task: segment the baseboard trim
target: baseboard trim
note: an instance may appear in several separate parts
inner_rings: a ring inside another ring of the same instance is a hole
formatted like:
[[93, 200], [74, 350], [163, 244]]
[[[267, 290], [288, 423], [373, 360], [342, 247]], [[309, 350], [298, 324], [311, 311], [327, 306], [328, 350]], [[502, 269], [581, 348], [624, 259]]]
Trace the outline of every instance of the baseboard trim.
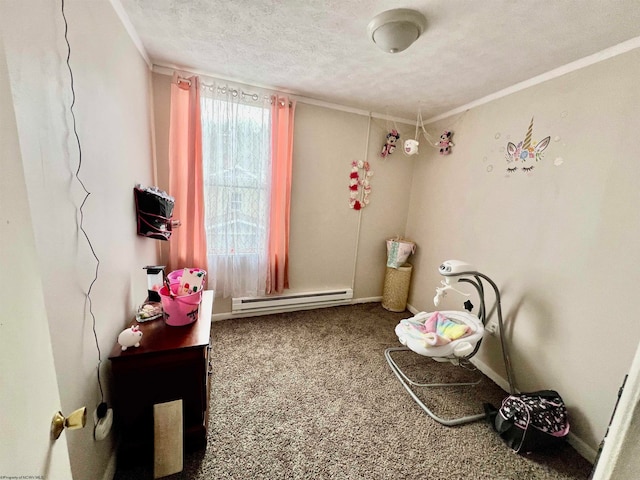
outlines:
[[470, 361], [475, 366], [485, 375], [490, 378], [490, 379], [507, 393], [511, 390], [510, 389], [508, 381], [499, 374], [485, 363], [474, 356]]
[[581, 438], [570, 432], [567, 437], [567, 442], [584, 458], [592, 464], [594, 464], [597, 456], [597, 451], [584, 442]]
[[111, 480], [115, 477], [117, 464], [117, 445], [113, 450], [107, 464], [107, 467], [102, 477], [102, 480]]
[[408, 310], [414, 315], [415, 315], [421, 311], [419, 310], [412, 305], [411, 304], [407, 304], [407, 310]]
[[[597, 451], [591, 447], [579, 437], [572, 432], [570, 432], [567, 437], [567, 442], [584, 458], [591, 463], [594, 463], [597, 455]], [[481, 372], [489, 378], [507, 393], [509, 392], [509, 382], [485, 363], [475, 357], [470, 360]]]
[[377, 296], [375, 297], [365, 297], [361, 298], [353, 299], [351, 303], [354, 304], [373, 303], [377, 303], [381, 302], [383, 297], [381, 296]]

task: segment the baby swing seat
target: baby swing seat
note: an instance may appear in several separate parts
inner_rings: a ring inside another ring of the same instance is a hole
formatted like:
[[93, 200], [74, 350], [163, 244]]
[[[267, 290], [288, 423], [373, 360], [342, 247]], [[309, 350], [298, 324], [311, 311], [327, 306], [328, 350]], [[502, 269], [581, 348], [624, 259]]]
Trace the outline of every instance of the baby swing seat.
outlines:
[[[437, 362], [450, 362], [455, 365], [459, 365], [475, 354], [484, 334], [484, 327], [480, 319], [469, 313], [461, 311], [443, 311], [429, 313], [421, 312], [410, 319], [403, 320], [396, 326], [395, 331], [403, 347], [393, 347], [385, 349], [385, 357], [393, 372], [417, 404], [433, 419], [446, 426], [452, 426], [471, 422], [485, 418], [485, 414], [483, 413], [451, 419], [446, 419], [437, 415], [423, 403], [411, 388], [411, 386], [424, 388], [435, 387], [460, 386], [472, 386], [479, 383], [480, 379], [475, 382], [455, 383], [419, 383], [412, 380], [405, 374], [393, 359], [391, 353], [399, 351], [412, 351], [420, 355], [430, 357]], [[456, 324], [468, 328], [468, 333], [443, 345], [428, 345], [438, 341], [428, 333], [424, 334], [417, 331], [416, 325], [426, 321], [435, 314], [439, 314], [444, 318]]]
[[[477, 344], [482, 338], [484, 334], [484, 327], [481, 321], [476, 316], [466, 312], [460, 311], [441, 311], [439, 314], [457, 324], [468, 327], [468, 333], [443, 345], [430, 345], [422, 339], [423, 335], [416, 335], [412, 334], [412, 328], [402, 321], [396, 326], [395, 331], [401, 344], [404, 345], [417, 354], [430, 357], [437, 361], [444, 362], [448, 361], [457, 365], [461, 357], [465, 357], [475, 350]], [[410, 320], [417, 321], [424, 319], [428, 319], [433, 313], [420, 312]]]
[[475, 288], [480, 298], [479, 312], [477, 316], [467, 312], [450, 310], [430, 313], [422, 312], [402, 321], [394, 328], [402, 347], [390, 347], [385, 350], [385, 357], [392, 371], [416, 403], [433, 419], [446, 426], [453, 426], [472, 422], [486, 418], [486, 413], [482, 413], [450, 419], [446, 419], [437, 415], [423, 403], [411, 387], [434, 388], [452, 386], [473, 386], [479, 384], [483, 377], [474, 382], [452, 383], [419, 383], [412, 380], [405, 374], [392, 357], [392, 352], [411, 351], [439, 362], [449, 362], [455, 365], [464, 367], [470, 365], [470, 359], [478, 352], [484, 333], [487, 320], [486, 315], [483, 280], [487, 281], [493, 288], [496, 302], [497, 326], [511, 394], [515, 392], [510, 361], [505, 341], [502, 334], [502, 315], [499, 291], [494, 282], [487, 276], [479, 272], [470, 264], [455, 260], [448, 260], [439, 267], [440, 274], [447, 280], [442, 282], [442, 288], [437, 288], [434, 303], [436, 307], [449, 289], [464, 295], [469, 295], [455, 289], [451, 284], [451, 278], [460, 277], [457, 281], [472, 284]]

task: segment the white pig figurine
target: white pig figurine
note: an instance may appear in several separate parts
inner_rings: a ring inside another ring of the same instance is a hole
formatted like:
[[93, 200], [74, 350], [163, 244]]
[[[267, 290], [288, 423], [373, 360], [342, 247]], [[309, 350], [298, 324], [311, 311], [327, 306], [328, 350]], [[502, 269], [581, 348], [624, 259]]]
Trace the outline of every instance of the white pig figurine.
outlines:
[[143, 334], [139, 329], [140, 328], [136, 325], [124, 330], [119, 334], [118, 338], [118, 342], [121, 346], [124, 352], [128, 347], [140, 347], [140, 340]]

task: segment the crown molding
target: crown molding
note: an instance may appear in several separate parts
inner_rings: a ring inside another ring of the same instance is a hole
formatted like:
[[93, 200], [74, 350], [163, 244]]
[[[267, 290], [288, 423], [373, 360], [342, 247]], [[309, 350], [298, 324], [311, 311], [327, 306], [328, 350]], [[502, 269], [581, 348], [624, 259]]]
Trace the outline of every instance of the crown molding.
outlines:
[[640, 37], [636, 37], [588, 56], [531, 78], [531, 79], [521, 82], [489, 95], [428, 119], [424, 123], [429, 124], [449, 117], [509, 95], [567, 74], [631, 51], [640, 47]]
[[120, 0], [109, 0], [114, 10], [134, 44], [150, 70], [152, 69], [152, 62], [141, 40], [131, 22], [129, 17], [121, 3]]

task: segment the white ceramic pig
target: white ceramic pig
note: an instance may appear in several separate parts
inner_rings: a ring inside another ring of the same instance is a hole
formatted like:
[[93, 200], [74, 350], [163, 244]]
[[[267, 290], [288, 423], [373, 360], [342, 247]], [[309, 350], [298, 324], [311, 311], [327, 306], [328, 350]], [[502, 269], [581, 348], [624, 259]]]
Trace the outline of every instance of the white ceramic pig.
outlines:
[[140, 328], [136, 325], [124, 330], [119, 334], [117, 342], [121, 345], [123, 352], [129, 347], [139, 347], [141, 338], [143, 334], [139, 329]]

